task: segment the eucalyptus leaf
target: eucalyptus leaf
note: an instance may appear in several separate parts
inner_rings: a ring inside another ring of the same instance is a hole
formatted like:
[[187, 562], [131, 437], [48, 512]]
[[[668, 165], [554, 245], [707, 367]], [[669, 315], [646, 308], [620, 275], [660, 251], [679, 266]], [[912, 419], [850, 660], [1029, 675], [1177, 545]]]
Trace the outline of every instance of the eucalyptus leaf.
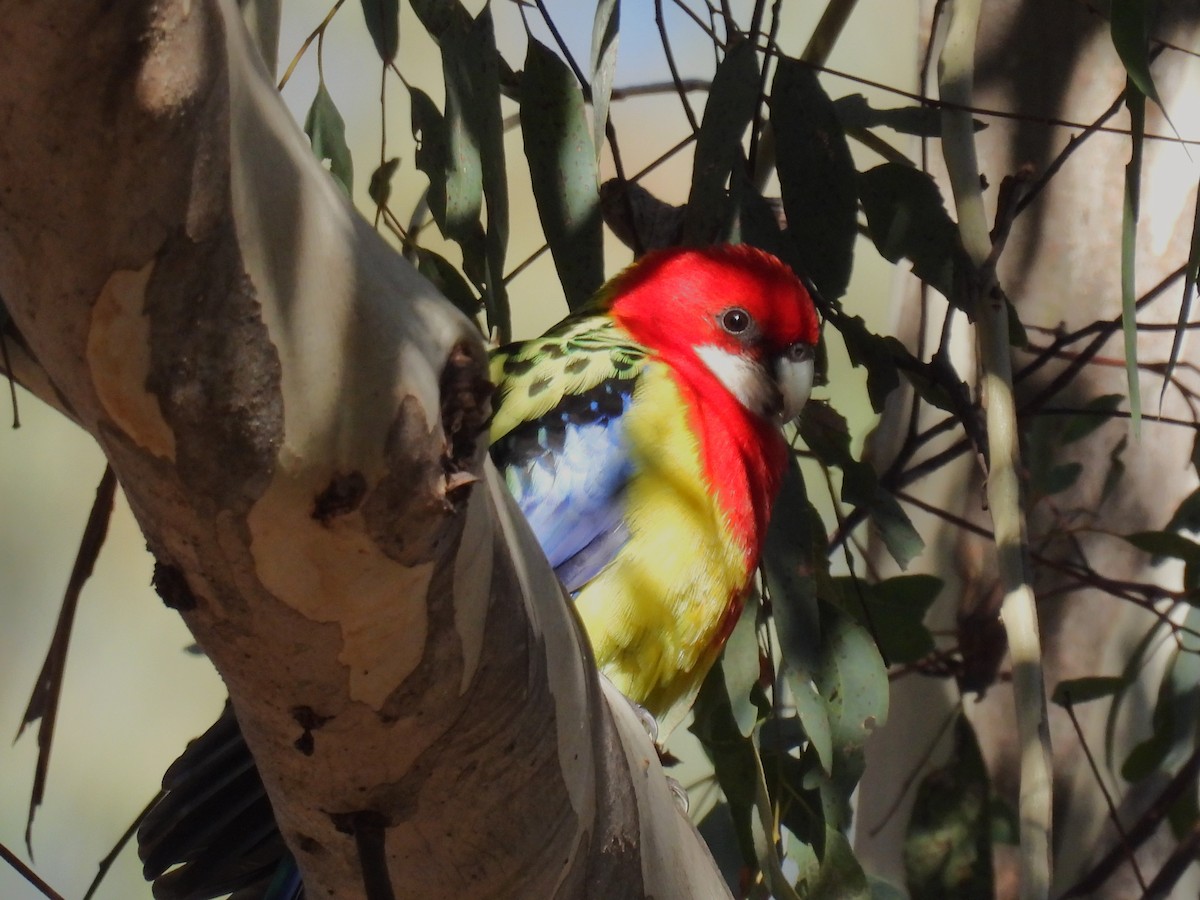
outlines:
[[379, 55], [384, 63], [390, 63], [394, 60], [399, 44], [399, 0], [360, 0], [365, 22]]
[[753, 869], [758, 866], [751, 821], [755, 814], [758, 766], [752, 741], [739, 731], [726, 690], [722, 665], [719, 660], [710, 670], [698, 693], [693, 709], [693, 721], [689, 728], [700, 741], [713, 764], [714, 772], [727, 802], [745, 864]]
[[349, 196], [353, 190], [353, 165], [350, 152], [345, 138], [345, 123], [323, 81], [319, 81], [317, 92], [306, 116], [304, 130], [310, 141], [312, 149], [318, 160], [330, 162], [329, 171]]
[[520, 97], [520, 119], [525, 153], [528, 160], [533, 191], [540, 219], [569, 307], [574, 310], [585, 304], [604, 281], [602, 224], [600, 215], [596, 161], [588, 129], [584, 98], [575, 78], [562, 59], [531, 37], [529, 41]]
[[743, 736], [749, 736], [757, 721], [759, 711], [751, 699], [751, 693], [761, 677], [760, 651], [757, 634], [757, 620], [758, 604], [754, 598], [743, 607], [738, 620], [725, 645], [722, 655], [722, 667], [726, 691], [737, 728]]
[[[1122, 776], [1133, 783], [1160, 771], [1170, 770], [1192, 752], [1196, 737], [1197, 721], [1200, 713], [1200, 645], [1184, 631], [1180, 633], [1181, 646], [1172, 649], [1171, 656], [1161, 681], [1153, 715], [1151, 735], [1133, 748], [1121, 768]], [[1200, 627], [1200, 609], [1191, 606], [1183, 622], [1185, 628], [1194, 630]]]
[[840, 467], [843, 473], [841, 497], [843, 501], [866, 510], [871, 523], [877, 530], [887, 549], [900, 567], [904, 568], [924, 547], [922, 539], [894, 497], [879, 485], [877, 476], [869, 464], [852, 458], [848, 427], [843, 417], [825, 403], [810, 401], [805, 407], [799, 422], [799, 434], [813, 453], [824, 465]]
[[787, 468], [765, 539], [762, 564], [764, 580], [771, 602], [783, 663], [784, 676], [789, 685], [800, 721], [825, 772], [832, 772], [833, 746], [827, 705], [813, 681], [820, 662], [821, 630], [817, 599], [818, 578], [829, 582], [827, 559], [824, 552], [825, 532], [807, 497], [801, 472], [794, 461]]
[[[1197, 280], [1200, 273], [1200, 188], [1198, 188], [1194, 207], [1192, 231], [1187, 262], [1185, 266], [1183, 287], [1176, 327], [1166, 367], [1163, 373], [1163, 382], [1160, 394], [1159, 404], [1161, 408], [1167, 389], [1171, 382], [1181, 351], [1197, 287]], [[1200, 440], [1200, 431], [1196, 436]], [[1196, 454], [1193, 450], [1193, 461]]]
[[888, 395], [900, 385], [899, 371], [896, 363], [897, 357], [907, 356], [907, 351], [895, 337], [881, 336], [869, 331], [861, 317], [841, 315], [833, 323], [842, 336], [851, 364], [866, 368], [868, 394], [873, 410], [878, 413], [882, 411]]
[[822, 664], [816, 679], [818, 687], [828, 703], [835, 747], [859, 751], [871, 733], [886, 723], [888, 709], [889, 689], [886, 670], [874, 641], [866, 629], [849, 617], [829, 609], [830, 616], [822, 621]]
[[456, 267], [443, 257], [431, 250], [420, 246], [412, 248], [417, 260], [417, 269], [424, 276], [448, 299], [461, 311], [472, 319], [482, 309], [480, 301]]
[[857, 197], [856, 174], [846, 139], [837, 115], [813, 68], [786, 57], [779, 57], [771, 91], [771, 123], [777, 142], [788, 151], [777, 155], [776, 164], [789, 233], [800, 256], [802, 268], [826, 300], [836, 300], [844, 294], [850, 278], [857, 232]]
[[1150, 20], [1155, 4], [1154, 0], [1112, 0], [1109, 11], [1110, 35], [1114, 47], [1125, 68], [1132, 86], [1143, 96], [1152, 100], [1161, 107], [1161, 101], [1150, 68], [1149, 46], [1150, 42]]
[[965, 271], [967, 265], [956, 225], [947, 213], [938, 187], [927, 173], [896, 163], [885, 163], [859, 175], [859, 194], [867, 220], [868, 232], [880, 254], [891, 262], [907, 259], [911, 262], [913, 273], [948, 298], [955, 298], [954, 283], [958, 272]]
[[798, 867], [796, 890], [802, 897], [817, 898], [836, 898], [840, 900], [870, 900], [872, 893], [868, 880], [847, 839], [842, 832], [826, 827], [825, 852], [820, 856], [808, 845], [797, 842], [790, 845], [792, 862]]
[[692, 179], [684, 225], [684, 241], [690, 244], [707, 244], [723, 240], [727, 235], [733, 220], [731, 204], [725, 188], [734, 166], [742, 157], [742, 140], [753, 116], [759, 95], [759, 73], [757, 53], [752, 42], [736, 37], [730, 44], [715, 73], [696, 142]]
[[393, 157], [380, 164], [372, 174], [368, 188], [368, 194], [377, 207], [386, 206], [390, 198], [391, 190], [391, 181], [399, 166], [400, 161], [399, 157]]
[[[1135, 88], [1134, 79], [1132, 73], [1126, 87], [1126, 105], [1129, 112], [1131, 154], [1125, 169], [1125, 177], [1121, 226], [1121, 280], [1122, 326], [1129, 405], [1132, 429], [1135, 435], [1140, 433], [1141, 409], [1137, 346], [1136, 293], [1137, 227], [1140, 216], [1140, 188], [1145, 129], [1145, 96]], [[1142, 0], [1118, 0], [1118, 4], [1140, 3]]]
[[[445, 236], [459, 244], [463, 255], [463, 270], [484, 296], [489, 322], [503, 342], [510, 338], [510, 316], [503, 274], [508, 235], [508, 201], [499, 88], [499, 62], [491, 13], [487, 5], [474, 20], [456, 4], [447, 4], [441, 13], [418, 6], [414, 8], [440, 44], [446, 93], [444, 114], [424, 92], [410, 86], [413, 131], [419, 142], [414, 163], [431, 180], [428, 201], [432, 216]], [[486, 230], [483, 216], [486, 201]]]
[[835, 580], [842, 597], [842, 608], [874, 632], [884, 658], [892, 665], [911, 663], [930, 655], [935, 648], [933, 636], [923, 623], [924, 617], [943, 587], [942, 581], [933, 575], [896, 575], [878, 583], [869, 583], [856, 578], [844, 577]]
[[591, 64], [591, 96], [593, 112], [593, 137], [596, 159], [598, 163], [604, 145], [611, 95], [618, 57], [620, 10], [620, 0], [598, 0], [594, 14], [590, 60]]

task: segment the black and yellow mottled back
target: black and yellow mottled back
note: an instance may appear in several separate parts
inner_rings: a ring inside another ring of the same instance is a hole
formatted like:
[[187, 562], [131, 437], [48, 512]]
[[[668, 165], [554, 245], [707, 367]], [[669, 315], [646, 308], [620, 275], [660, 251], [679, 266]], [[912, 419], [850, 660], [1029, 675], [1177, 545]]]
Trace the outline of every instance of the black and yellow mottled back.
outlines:
[[494, 443], [522, 424], [537, 421], [559, 407], [566, 398], [583, 396], [610, 381], [633, 381], [646, 361], [647, 350], [624, 334], [606, 314], [591, 314], [568, 318], [539, 338], [507, 345], [492, 352], [490, 369], [492, 381], [497, 385], [490, 439]]

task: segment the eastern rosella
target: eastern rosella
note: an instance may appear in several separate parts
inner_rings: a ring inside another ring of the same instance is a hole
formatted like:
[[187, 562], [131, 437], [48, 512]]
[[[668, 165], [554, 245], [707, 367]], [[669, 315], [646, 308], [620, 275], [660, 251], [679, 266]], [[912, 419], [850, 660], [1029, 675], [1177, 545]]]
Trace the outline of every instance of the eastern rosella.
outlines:
[[[772, 256], [745, 245], [652, 252], [606, 284], [591, 303], [539, 338], [493, 352], [494, 411], [491, 455], [559, 577], [573, 596], [600, 669], [622, 692], [657, 718], [664, 737], [683, 718], [739, 615], [755, 572], [773, 499], [788, 457], [780, 425], [798, 414], [811, 389], [819, 321], [809, 293], [789, 268]], [[302, 890], [228, 706], [220, 721], [189, 747], [164, 778], [166, 795], [141, 826], [138, 849], [159, 897], [210, 897], [271, 879], [289, 888], [271, 896], [295, 896]], [[215, 841], [223, 814], [238, 832], [268, 835], [249, 847]], [[253, 828], [246, 820], [251, 800], [267, 827]], [[240, 766], [255, 777], [230, 780], [227, 773]], [[281, 860], [291, 877], [279, 882]]]

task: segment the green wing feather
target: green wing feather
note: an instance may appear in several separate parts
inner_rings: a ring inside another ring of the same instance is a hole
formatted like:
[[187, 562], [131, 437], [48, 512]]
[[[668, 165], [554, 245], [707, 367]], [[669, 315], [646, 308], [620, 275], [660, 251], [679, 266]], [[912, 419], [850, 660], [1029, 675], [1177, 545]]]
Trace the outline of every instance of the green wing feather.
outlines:
[[490, 365], [491, 379], [497, 386], [490, 437], [494, 442], [522, 423], [538, 419], [557, 407], [566, 397], [583, 393], [612, 378], [630, 379], [636, 376], [646, 357], [646, 349], [632, 340], [605, 314], [591, 313], [568, 318], [539, 338], [507, 345], [493, 352]]

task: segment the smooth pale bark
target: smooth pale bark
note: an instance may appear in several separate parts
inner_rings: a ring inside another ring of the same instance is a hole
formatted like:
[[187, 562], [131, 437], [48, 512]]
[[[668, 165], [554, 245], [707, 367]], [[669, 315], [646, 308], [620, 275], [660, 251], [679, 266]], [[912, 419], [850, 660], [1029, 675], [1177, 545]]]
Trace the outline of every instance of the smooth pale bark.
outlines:
[[271, 85], [232, 2], [11, 3], [0, 10], [0, 292], [24, 343], [12, 366], [34, 391], [64, 409], [97, 440], [114, 466], [157, 562], [156, 586], [181, 614], [224, 678], [288, 839], [314, 896], [364, 897], [363, 860], [378, 852], [400, 896], [728, 896], [699, 836], [674, 804], [650, 742], [623, 700], [595, 676], [582, 635], [540, 551], [485, 459], [486, 365], [479, 333], [374, 234], [318, 165]]
[[[1090, 122], [1104, 112], [1124, 87], [1124, 73], [1112, 48], [1107, 21], [1080, 4], [993, 0], [983, 6], [974, 100], [982, 108], [1014, 110], [1032, 118], [1024, 123], [994, 119], [977, 136], [989, 216], [995, 213], [996, 189], [1003, 178], [1029, 162], [1038, 174], [1080, 129], [1054, 128], [1038, 117]], [[1120, 225], [1128, 136], [1094, 135], [1072, 156], [1039, 199], [1017, 219], [999, 266], [999, 281], [1027, 324], [1070, 330], [1120, 312]], [[1059, 461], [1081, 461], [1085, 471], [1072, 489], [1037, 506], [1030, 524], [1030, 543], [1047, 557], [1078, 560], [1079, 548], [1101, 575], [1180, 587], [1177, 568], [1150, 566], [1148, 557], [1090, 527], [1122, 533], [1161, 528], [1196, 481], [1188, 460], [1194, 436], [1190, 430], [1144, 421], [1140, 442], [1130, 434], [1123, 479], [1111, 497], [1100, 499], [1112, 449], [1130, 428], [1117, 420], [1075, 446]], [[909, 678], [895, 685], [889, 724], [872, 738], [861, 796], [856, 844], [867, 865], [902, 879], [901, 849], [914, 791], [888, 814], [958, 700], [953, 685]], [[1093, 675], [1120, 675], [1137, 643], [1156, 620], [1152, 614], [1098, 590], [1054, 593], [1063, 582], [1043, 567], [1035, 570], [1049, 691], [1062, 679]], [[1054, 755], [1054, 894], [1073, 884], [1117, 840], [1101, 794], [1065, 712], [1050, 708]], [[1144, 166], [1137, 291], [1144, 292], [1187, 260], [1197, 169], [1180, 146], [1148, 141]], [[931, 549], [918, 564], [948, 581], [931, 626], [953, 630], [974, 611], [994, 609], [998, 598], [995, 565], [990, 543], [910, 507], [914, 520]], [[1000, 683], [966, 704], [997, 786], [1014, 808], [1019, 770], [1011, 688]], [[989, 528], [977, 459], [966, 456], [908, 490], [925, 501]], [[1153, 68], [1175, 126], [1188, 138], [1200, 132], [1194, 86], [1200, 66], [1191, 56], [1167, 50]], [[1119, 331], [1090, 366], [1049, 405], [1074, 409], [1100, 394], [1127, 393]], [[1118, 767], [1134, 744], [1146, 737], [1165, 653], [1160, 652], [1129, 693], [1119, 722], [1114, 758]], [[1153, 34], [1185, 47], [1193, 46], [1200, 5], [1190, 2], [1166, 6]], [[910, 400], [895, 395], [873, 444], [877, 459], [884, 466], [904, 438]], [[1161, 785], [1155, 781], [1132, 786], [1105, 768], [1125, 823], [1133, 822]], [[1089, 745], [1103, 766], [1107, 701], [1076, 707]], [[955, 332], [955, 360], [968, 381], [976, 375], [971, 331], [960, 315]], [[919, 298], [908, 291], [896, 303], [902, 337], [915, 346]], [[1123, 865], [1097, 897], [1124, 897], [1141, 895], [1128, 865]], [[1181, 282], [1140, 319], [1173, 323], [1183, 288]], [[1138, 854], [1149, 879], [1174, 842], [1167, 831]], [[1142, 362], [1165, 361], [1170, 334], [1143, 334], [1138, 346]], [[998, 849], [998, 897], [1016, 896], [1011, 848]], [[1140, 388], [1145, 411], [1156, 414], [1161, 377], [1144, 372]], [[1018, 404], [1027, 402], [1066, 362], [1018, 385]], [[1171, 389], [1161, 414], [1191, 419], [1188, 405]], [[1078, 527], [1078, 545], [1061, 539], [1046, 545], [1048, 531]], [[1147, 117], [1148, 131], [1170, 134], [1170, 126], [1153, 110]], [[940, 311], [931, 320], [925, 347], [937, 346]], [[1178, 896], [1196, 895], [1196, 880], [1191, 875], [1177, 886]], [[1195, 373], [1183, 366], [1179, 377], [1195, 391]], [[1045, 347], [1052, 337], [1031, 331], [1035, 343]], [[1017, 353], [1016, 370], [1031, 357]], [[1122, 113], [1110, 125], [1128, 126]], [[1194, 341], [1184, 355], [1195, 362]]]

